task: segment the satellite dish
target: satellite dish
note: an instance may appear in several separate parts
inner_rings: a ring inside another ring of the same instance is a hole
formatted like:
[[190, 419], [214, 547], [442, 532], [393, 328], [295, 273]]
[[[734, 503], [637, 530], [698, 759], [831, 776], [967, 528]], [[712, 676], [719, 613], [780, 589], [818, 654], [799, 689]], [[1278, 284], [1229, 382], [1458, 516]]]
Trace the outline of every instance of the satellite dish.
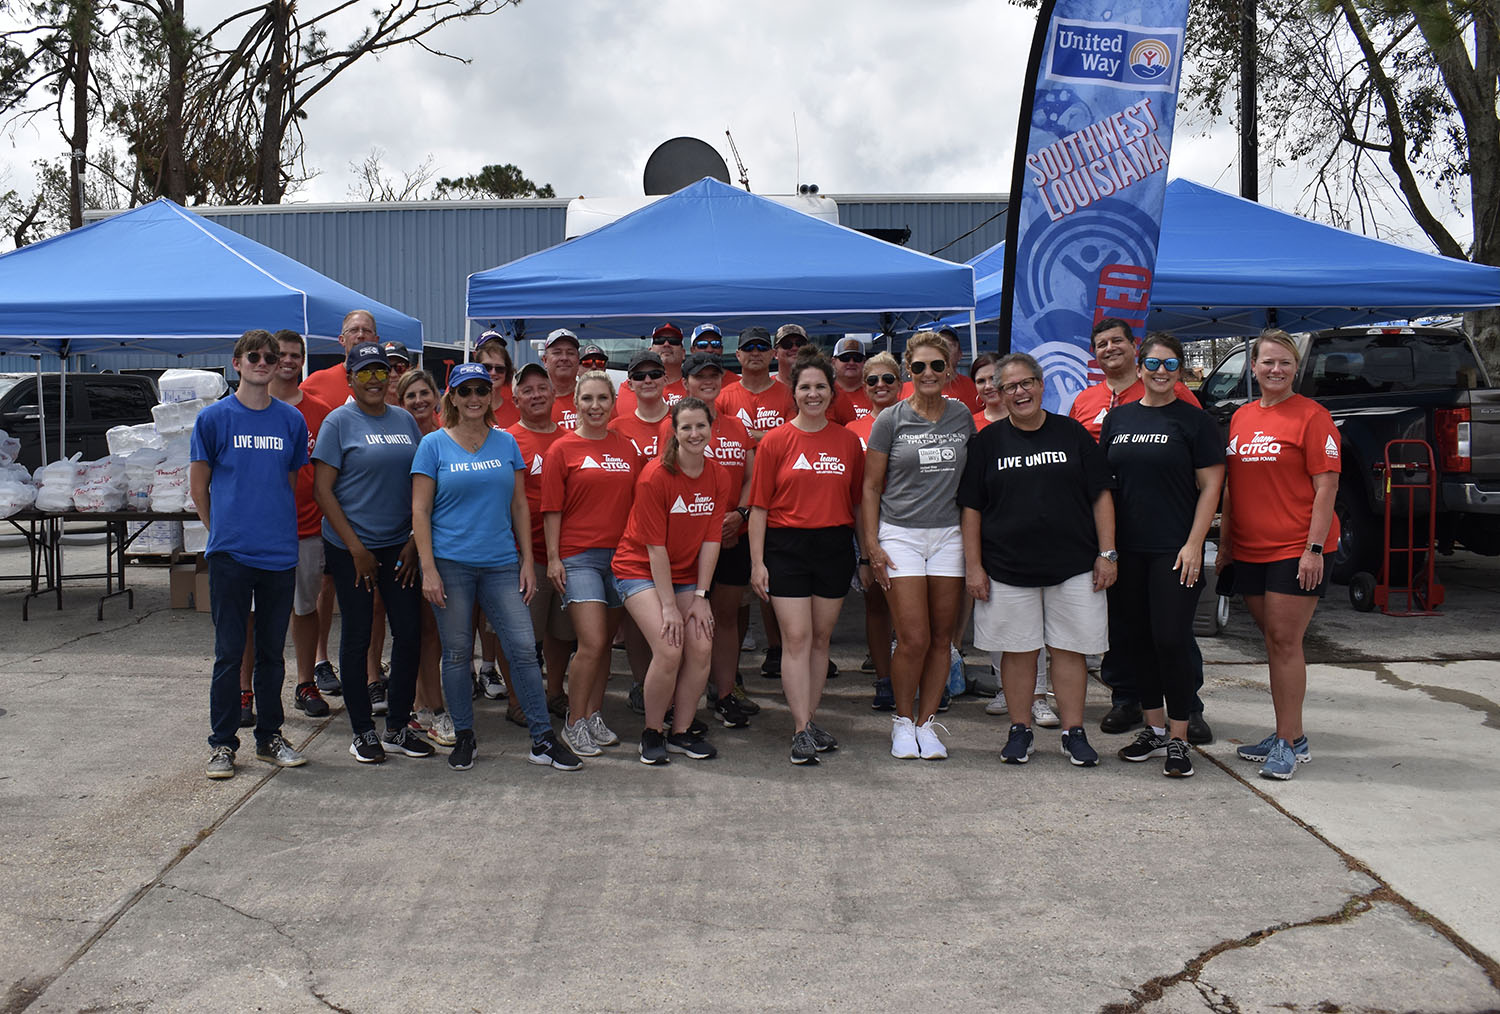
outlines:
[[710, 177], [727, 184], [731, 182], [727, 165], [717, 150], [703, 140], [691, 137], [679, 137], [664, 142], [655, 149], [646, 163], [643, 176], [644, 193], [650, 197], [671, 194], [705, 177]]

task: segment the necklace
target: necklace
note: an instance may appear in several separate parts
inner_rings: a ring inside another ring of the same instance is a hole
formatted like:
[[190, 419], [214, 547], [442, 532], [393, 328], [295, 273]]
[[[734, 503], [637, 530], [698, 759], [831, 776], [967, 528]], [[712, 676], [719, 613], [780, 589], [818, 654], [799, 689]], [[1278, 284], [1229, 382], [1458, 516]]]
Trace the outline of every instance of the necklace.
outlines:
[[488, 438], [488, 431], [484, 432], [478, 435], [477, 439], [472, 435], [457, 428], [448, 431], [450, 436], [463, 448], [470, 454], [476, 454]]

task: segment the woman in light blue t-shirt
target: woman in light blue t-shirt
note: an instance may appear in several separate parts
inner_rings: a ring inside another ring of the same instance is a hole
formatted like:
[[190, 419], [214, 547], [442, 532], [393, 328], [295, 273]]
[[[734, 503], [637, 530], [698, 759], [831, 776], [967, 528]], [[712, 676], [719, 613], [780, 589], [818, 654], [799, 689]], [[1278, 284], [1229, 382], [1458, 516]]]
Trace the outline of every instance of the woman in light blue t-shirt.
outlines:
[[443, 428], [423, 437], [411, 467], [413, 530], [422, 567], [422, 592], [436, 613], [442, 647], [442, 683], [457, 737], [448, 764], [457, 771], [471, 768], [476, 750], [471, 689], [473, 608], [477, 600], [509, 659], [512, 681], [532, 735], [529, 762], [571, 771], [582, 766], [576, 755], [556, 739], [550, 721], [527, 604], [535, 590], [528, 502], [519, 472], [526, 467], [514, 436], [494, 427], [489, 371], [479, 363], [464, 363], [453, 369], [442, 402]]

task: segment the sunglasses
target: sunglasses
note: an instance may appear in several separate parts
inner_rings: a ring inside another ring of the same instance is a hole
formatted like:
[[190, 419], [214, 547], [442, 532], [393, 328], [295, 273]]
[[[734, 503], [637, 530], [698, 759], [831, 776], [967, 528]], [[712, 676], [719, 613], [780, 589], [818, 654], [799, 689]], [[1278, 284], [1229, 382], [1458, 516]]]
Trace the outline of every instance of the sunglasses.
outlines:
[[836, 356], [835, 359], [841, 362], [847, 363], [852, 362], [864, 362], [865, 356], [858, 352], [846, 352]]
[[1030, 391], [1034, 388], [1040, 385], [1040, 381], [1033, 377], [1029, 377], [1019, 381], [1001, 385], [1000, 390], [1006, 394], [1013, 394], [1019, 391]]
[[581, 360], [581, 365], [603, 369], [607, 367], [608, 360], [607, 357], [590, 357]]
[[1141, 360], [1142, 367], [1148, 372], [1155, 372], [1163, 368], [1170, 372], [1175, 372], [1180, 368], [1181, 362], [1179, 358], [1175, 357], [1162, 358], [1158, 357], [1147, 357]]
[[681, 347], [684, 343], [683, 337], [678, 336], [657, 336], [652, 339], [652, 345], [669, 345], [675, 347]]
[[947, 362], [941, 358], [930, 362], [918, 361], [911, 362], [909, 369], [913, 376], [920, 376], [930, 367], [935, 374], [944, 373], [947, 369]]
[[871, 388], [879, 384], [894, 385], [898, 382], [898, 377], [889, 373], [882, 374], [873, 374], [865, 378], [865, 384]]
[[259, 365], [263, 363], [267, 365], [275, 365], [279, 360], [279, 354], [266, 352], [252, 351], [245, 354], [242, 358], [252, 365]]
[[457, 397], [462, 398], [469, 398], [481, 396], [487, 396], [491, 390], [491, 386], [475, 383], [466, 383], [460, 385], [454, 392]]
[[768, 343], [760, 342], [750, 342], [752, 343], [742, 344], [738, 347], [741, 351], [752, 352], [762, 352], [769, 351], [771, 347]]
[[360, 384], [365, 384], [373, 382], [383, 382], [389, 379], [390, 371], [386, 366], [376, 366], [357, 369], [353, 375], [355, 381]]
[[723, 341], [720, 339], [700, 339], [694, 342], [693, 347], [695, 350], [708, 349], [719, 351], [723, 350]]
[[399, 376], [410, 370], [410, 364], [404, 362], [396, 361], [392, 363], [391, 369], [394, 373]]
[[492, 375], [499, 374], [503, 376], [508, 374], [509, 368], [503, 363], [487, 364], [484, 368]]
[[631, 376], [632, 381], [652, 381], [664, 378], [665, 374], [664, 370], [649, 370], [633, 373]]
[[777, 343], [776, 348], [785, 350], [801, 348], [808, 344], [808, 339], [798, 336], [783, 339]]

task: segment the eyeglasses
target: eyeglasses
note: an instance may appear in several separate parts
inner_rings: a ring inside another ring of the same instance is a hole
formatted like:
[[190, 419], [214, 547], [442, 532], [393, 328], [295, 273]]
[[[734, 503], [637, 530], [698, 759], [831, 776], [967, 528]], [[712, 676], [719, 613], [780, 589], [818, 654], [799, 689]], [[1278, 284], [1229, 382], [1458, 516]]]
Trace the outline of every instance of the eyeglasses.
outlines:
[[487, 396], [491, 390], [490, 386], [476, 383], [465, 383], [456, 388], [454, 392], [457, 397], [466, 399], [481, 396]]
[[1005, 394], [1013, 394], [1019, 392], [1029, 392], [1041, 383], [1036, 377], [1028, 377], [1019, 381], [1007, 384], [1000, 385], [1000, 390]]
[[883, 374], [874, 374], [870, 375], [865, 378], [865, 384], [871, 388], [879, 384], [894, 385], [898, 382], [898, 377], [889, 373]]
[[1175, 357], [1162, 358], [1158, 357], [1147, 357], [1141, 360], [1142, 367], [1148, 372], [1155, 372], [1163, 368], [1170, 372], [1175, 372], [1180, 368], [1181, 362], [1179, 358]]
[[858, 352], [847, 352], [835, 356], [836, 360], [846, 363], [855, 362], [864, 362], [865, 356]]
[[352, 326], [344, 329], [341, 333], [345, 335], [368, 334], [376, 334], [375, 328], [362, 326]]
[[652, 344], [656, 346], [665, 345], [669, 345], [675, 347], [681, 347], [684, 342], [682, 336], [658, 336], [652, 338]]
[[631, 374], [632, 381], [652, 381], [664, 378], [665, 374], [664, 370], [650, 370], [646, 371], [641, 371]]
[[723, 347], [723, 343], [722, 339], [699, 339], [694, 342], [693, 347], [694, 350], [709, 350], [722, 351]]
[[250, 364], [255, 365], [265, 364], [274, 366], [278, 361], [279, 357], [276, 353], [252, 351], [245, 354], [242, 358]]
[[367, 384], [373, 382], [383, 382], [389, 379], [390, 371], [386, 366], [374, 366], [357, 369], [354, 373], [354, 380], [360, 384]]
[[920, 376], [930, 367], [935, 374], [944, 373], [947, 369], [947, 362], [941, 358], [930, 362], [922, 361], [915, 361], [910, 364], [909, 369], [913, 376]]
[[789, 336], [776, 343], [776, 348], [786, 350], [802, 348], [808, 344], [808, 339], [800, 336]]

